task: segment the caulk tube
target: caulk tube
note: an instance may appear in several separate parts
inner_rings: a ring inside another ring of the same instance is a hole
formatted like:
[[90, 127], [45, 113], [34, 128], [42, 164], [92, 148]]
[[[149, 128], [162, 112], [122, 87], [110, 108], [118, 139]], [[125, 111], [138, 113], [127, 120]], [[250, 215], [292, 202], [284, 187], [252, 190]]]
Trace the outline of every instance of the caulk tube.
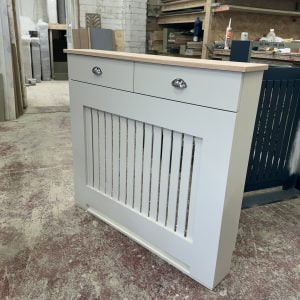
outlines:
[[229, 24], [226, 30], [225, 43], [224, 49], [228, 50], [229, 48], [232, 36], [231, 20], [231, 17], [229, 23]]

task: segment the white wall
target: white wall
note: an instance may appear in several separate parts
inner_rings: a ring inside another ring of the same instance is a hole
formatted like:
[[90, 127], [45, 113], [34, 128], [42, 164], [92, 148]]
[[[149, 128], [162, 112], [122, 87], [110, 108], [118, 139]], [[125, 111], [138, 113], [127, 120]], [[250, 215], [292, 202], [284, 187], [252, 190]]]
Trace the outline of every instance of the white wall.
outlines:
[[23, 1], [19, 1], [20, 9], [20, 15], [23, 16], [29, 17], [34, 23], [37, 23], [39, 19], [41, 19], [45, 22], [48, 22], [47, 7], [47, 1], [45, 0], [21, 0]]
[[102, 28], [111, 29], [119, 29], [124, 31], [124, 49], [128, 52], [145, 53], [146, 35], [146, 24], [147, 0], [80, 0], [80, 23], [81, 27], [85, 27], [85, 13], [99, 13], [101, 16]]

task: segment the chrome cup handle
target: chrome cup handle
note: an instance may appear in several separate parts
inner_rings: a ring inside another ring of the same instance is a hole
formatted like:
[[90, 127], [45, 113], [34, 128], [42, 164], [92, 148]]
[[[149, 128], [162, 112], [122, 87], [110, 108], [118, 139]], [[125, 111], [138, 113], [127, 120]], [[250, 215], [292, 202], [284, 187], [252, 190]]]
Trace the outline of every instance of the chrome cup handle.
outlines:
[[92, 72], [96, 75], [98, 76], [102, 75], [103, 72], [102, 71], [100, 67], [98, 66], [96, 66], [92, 68]]
[[183, 79], [177, 78], [178, 79], [174, 79], [172, 82], [172, 86], [176, 88], [183, 89], [187, 88], [187, 84], [186, 83]]

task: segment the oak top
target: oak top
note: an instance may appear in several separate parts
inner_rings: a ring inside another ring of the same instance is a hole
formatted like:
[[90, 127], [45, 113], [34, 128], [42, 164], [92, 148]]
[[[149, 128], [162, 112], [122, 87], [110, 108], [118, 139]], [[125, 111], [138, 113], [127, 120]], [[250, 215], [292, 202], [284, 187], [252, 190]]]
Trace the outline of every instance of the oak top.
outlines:
[[265, 64], [247, 63], [234, 62], [200, 59], [188, 58], [154, 55], [143, 54], [109, 51], [98, 50], [90, 49], [67, 49], [64, 53], [79, 55], [91, 56], [98, 57], [115, 59], [131, 61], [156, 64], [171, 65], [187, 67], [205, 69], [221, 70], [237, 72], [251, 72], [267, 70], [269, 66]]

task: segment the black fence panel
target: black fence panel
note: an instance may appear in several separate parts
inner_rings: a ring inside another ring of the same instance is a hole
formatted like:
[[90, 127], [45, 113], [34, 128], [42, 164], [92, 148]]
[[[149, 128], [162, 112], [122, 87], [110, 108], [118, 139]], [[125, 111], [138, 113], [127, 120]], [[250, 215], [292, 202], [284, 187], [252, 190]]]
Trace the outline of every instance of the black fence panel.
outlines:
[[289, 175], [288, 165], [289, 159], [300, 117], [300, 68], [281, 68], [270, 68], [264, 75], [258, 109], [253, 137], [245, 186], [245, 191], [251, 191], [279, 186], [289, 186], [296, 185], [297, 178]]

